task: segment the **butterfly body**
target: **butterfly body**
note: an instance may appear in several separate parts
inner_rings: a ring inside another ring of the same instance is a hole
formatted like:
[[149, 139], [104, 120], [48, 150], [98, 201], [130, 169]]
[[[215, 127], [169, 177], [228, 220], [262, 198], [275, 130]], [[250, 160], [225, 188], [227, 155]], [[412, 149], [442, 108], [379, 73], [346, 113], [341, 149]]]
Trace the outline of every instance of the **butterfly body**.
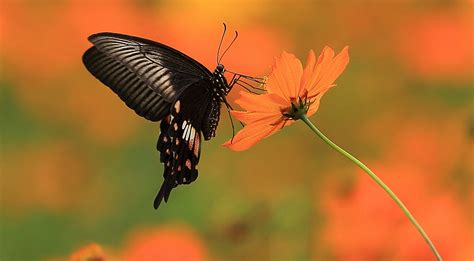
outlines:
[[162, 200], [168, 201], [171, 190], [180, 184], [189, 184], [196, 180], [198, 173], [197, 167], [200, 157], [202, 136], [206, 141], [215, 136], [216, 131], [219, 120], [221, 103], [227, 104], [226, 97], [232, 87], [227, 81], [224, 75], [225, 70], [223, 64], [218, 64], [215, 70], [211, 73], [207, 68], [188, 56], [168, 46], [142, 38], [113, 33], [98, 33], [89, 37], [89, 41], [94, 45], [84, 53], [83, 61], [88, 71], [113, 91], [132, 109], [139, 115], [151, 121], [160, 121], [160, 135], [156, 146], [160, 154], [160, 161], [164, 164], [163, 183], [154, 201], [154, 207], [158, 208]]

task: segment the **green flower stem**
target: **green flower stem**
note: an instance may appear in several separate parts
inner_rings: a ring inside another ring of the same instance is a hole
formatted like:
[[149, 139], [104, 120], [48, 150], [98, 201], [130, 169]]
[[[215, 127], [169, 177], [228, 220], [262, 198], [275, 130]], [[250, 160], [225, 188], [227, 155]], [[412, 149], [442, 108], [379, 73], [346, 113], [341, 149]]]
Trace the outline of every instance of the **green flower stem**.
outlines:
[[413, 224], [422, 236], [429, 246], [431, 250], [438, 260], [442, 260], [442, 258], [432, 242], [428, 236], [407, 208], [403, 203], [387, 185], [374, 173], [365, 165], [360, 161], [356, 158], [334, 143], [328, 138], [317, 128], [311, 122], [306, 115], [298, 115], [310, 128], [313, 132], [317, 135], [326, 143], [341, 154], [349, 159], [357, 165], [367, 173], [380, 187], [386, 191], [389, 195], [397, 204], [402, 210], [408, 218]]

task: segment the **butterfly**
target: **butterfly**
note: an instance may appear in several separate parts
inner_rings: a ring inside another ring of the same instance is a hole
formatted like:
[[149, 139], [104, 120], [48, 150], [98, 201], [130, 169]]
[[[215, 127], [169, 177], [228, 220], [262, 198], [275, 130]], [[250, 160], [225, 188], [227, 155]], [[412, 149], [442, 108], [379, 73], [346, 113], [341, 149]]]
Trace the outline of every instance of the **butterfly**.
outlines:
[[215, 136], [220, 116], [220, 109], [222, 103], [231, 108], [226, 99], [234, 84], [243, 85], [241, 78], [254, 79], [253, 77], [235, 73], [229, 83], [224, 75], [225, 69], [220, 60], [238, 36], [237, 31], [234, 39], [219, 59], [219, 52], [225, 32], [225, 23], [224, 32], [220, 42], [217, 57], [217, 65], [213, 73], [191, 57], [169, 46], [143, 38], [116, 33], [106, 32], [91, 35], [88, 39], [93, 45], [83, 54], [83, 62], [88, 71], [100, 81], [118, 95], [125, 104], [139, 115], [151, 121], [160, 121], [160, 133], [156, 147], [160, 154], [160, 161], [164, 164], [163, 181], [154, 201], [154, 209], [158, 208], [163, 199], [167, 202], [172, 189], [182, 184], [190, 184], [198, 178], [198, 164], [200, 159], [202, 139], [208, 140]]

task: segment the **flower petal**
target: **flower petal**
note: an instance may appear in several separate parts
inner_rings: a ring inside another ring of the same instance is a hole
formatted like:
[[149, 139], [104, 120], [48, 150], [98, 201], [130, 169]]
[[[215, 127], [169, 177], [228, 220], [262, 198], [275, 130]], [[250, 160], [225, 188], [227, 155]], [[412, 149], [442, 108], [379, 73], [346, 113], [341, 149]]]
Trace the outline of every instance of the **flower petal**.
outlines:
[[301, 77], [303, 73], [303, 68], [301, 62], [292, 54], [287, 53], [283, 52], [280, 58], [275, 59], [275, 63], [269, 76], [266, 86], [267, 92], [276, 94], [285, 99], [295, 98], [299, 95]]
[[332, 61], [324, 72], [325, 73], [322, 72], [321, 80], [319, 81], [318, 85], [325, 86], [331, 86], [339, 76], [344, 70], [347, 65], [349, 61], [348, 46], [347, 46], [343, 48], [343, 49]]
[[[317, 82], [321, 79], [322, 73], [321, 75], [322, 68], [326, 68], [330, 63], [334, 56], [334, 52], [332, 48], [325, 46], [322, 51], [318, 58], [315, 64], [313, 58], [311, 54], [311, 50], [308, 56], [308, 62], [305, 68], [305, 73], [304, 78], [305, 76], [304, 84], [302, 81], [303, 88], [309, 91], [315, 88]], [[314, 56], [314, 51], [313, 54]]]
[[277, 122], [283, 117], [281, 113], [269, 112], [257, 112], [237, 111], [231, 111], [231, 115], [233, 116], [240, 121], [246, 123], [244, 124], [249, 124], [261, 121], [270, 121]]
[[233, 139], [226, 142], [222, 145], [228, 148], [237, 151], [242, 151], [248, 149], [263, 139], [275, 133], [281, 129], [285, 124], [283, 120], [275, 124], [270, 121], [265, 121], [261, 123], [251, 124], [247, 125], [241, 130], [237, 133]]
[[311, 78], [314, 73], [315, 68], [317, 64], [315, 54], [313, 50], [309, 50], [306, 63], [301, 80], [300, 87], [300, 95], [305, 88], [307, 81], [311, 79]]
[[274, 112], [281, 112], [282, 108], [288, 107], [289, 102], [285, 100], [279, 96], [275, 94], [263, 94], [259, 95], [253, 94], [246, 92], [240, 92], [240, 97], [234, 101], [244, 109], [248, 111]]
[[339, 75], [343, 72], [349, 61], [348, 47], [346, 46], [333, 60], [334, 52], [330, 47], [325, 47], [322, 53], [319, 58], [316, 66], [313, 72], [313, 77], [305, 83], [305, 87], [308, 91], [309, 97], [316, 95], [317, 93], [324, 92], [335, 85], [333, 84]]

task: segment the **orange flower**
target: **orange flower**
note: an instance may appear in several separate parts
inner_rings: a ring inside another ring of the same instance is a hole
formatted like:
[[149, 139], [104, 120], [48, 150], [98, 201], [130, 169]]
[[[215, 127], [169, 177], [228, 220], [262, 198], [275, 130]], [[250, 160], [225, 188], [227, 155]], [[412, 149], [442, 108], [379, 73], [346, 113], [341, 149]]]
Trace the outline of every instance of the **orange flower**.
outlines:
[[[319, 206], [323, 206], [327, 222], [322, 235], [327, 246], [331, 249], [331, 255], [337, 260], [435, 260], [423, 241], [416, 235], [417, 231], [408, 221], [387, 196], [381, 194], [379, 188], [373, 185], [372, 181], [363, 175], [356, 179], [351, 187], [334, 179], [325, 184], [323, 194], [317, 194], [317, 198], [314, 202]], [[422, 170], [410, 163], [404, 162], [392, 163], [376, 164], [374, 168], [377, 172], [384, 173], [384, 177], [401, 198], [406, 199], [406, 204], [416, 210], [416, 214], [445, 260], [474, 260], [472, 229], [469, 220], [469, 211], [465, 211], [453, 191], [436, 189], [431, 186], [433, 175], [424, 175]], [[331, 176], [338, 173], [327, 173]], [[317, 230], [317, 236], [322, 231]], [[319, 249], [319, 244], [313, 246]]]
[[474, 38], [472, 32], [472, 11], [460, 9], [457, 11], [450, 11], [442, 10], [438, 11], [418, 12], [411, 17], [404, 19], [406, 23], [401, 23], [397, 33], [395, 43], [399, 53], [398, 57], [406, 64], [408, 70], [417, 74], [423, 77], [432, 78], [445, 78], [459, 80], [471, 79], [474, 63], [473, 64], [474, 54], [473, 46]]
[[304, 70], [300, 61], [294, 55], [283, 52], [282, 56], [276, 60], [265, 86], [267, 93], [258, 95], [245, 92], [241, 92], [239, 97], [235, 102], [246, 111], [232, 111], [232, 115], [247, 125], [231, 140], [226, 142], [224, 146], [237, 151], [246, 150], [263, 139], [275, 133], [282, 128], [291, 124], [299, 118], [297, 113], [303, 113], [310, 116], [317, 111], [322, 96], [333, 86], [336, 79], [342, 73], [349, 61], [348, 48], [347, 46], [334, 58], [334, 50], [326, 46], [317, 60], [313, 51], [309, 51], [306, 66]]
[[177, 260], [200, 261], [209, 259], [206, 247], [200, 236], [187, 227], [161, 227], [154, 229], [149, 229], [135, 232], [131, 237], [130, 241], [127, 246], [122, 257], [122, 260], [133, 261], [146, 261], [163, 260], [172, 261]]

